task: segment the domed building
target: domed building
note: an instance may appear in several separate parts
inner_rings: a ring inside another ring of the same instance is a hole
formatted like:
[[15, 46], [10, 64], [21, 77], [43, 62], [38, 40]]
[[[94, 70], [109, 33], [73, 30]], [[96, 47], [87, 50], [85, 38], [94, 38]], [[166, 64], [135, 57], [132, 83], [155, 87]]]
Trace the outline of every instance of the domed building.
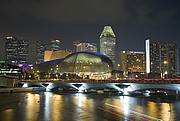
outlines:
[[111, 77], [111, 71], [113, 70], [113, 66], [112, 62], [107, 56], [94, 52], [80, 51], [82, 52], [77, 52], [69, 55], [65, 57], [63, 61], [61, 62], [60, 66], [59, 73], [63, 74], [65, 73], [70, 74], [74, 74], [78, 76], [79, 77], [90, 79], [106, 79], [110, 77]]
[[36, 79], [107, 79], [111, 77], [111, 73], [113, 69], [113, 65], [112, 62], [107, 56], [94, 52], [81, 51], [81, 52], [72, 53], [64, 58], [48, 61], [38, 64], [35, 65], [27, 70], [30, 76], [29, 77], [33, 79], [35, 78]]

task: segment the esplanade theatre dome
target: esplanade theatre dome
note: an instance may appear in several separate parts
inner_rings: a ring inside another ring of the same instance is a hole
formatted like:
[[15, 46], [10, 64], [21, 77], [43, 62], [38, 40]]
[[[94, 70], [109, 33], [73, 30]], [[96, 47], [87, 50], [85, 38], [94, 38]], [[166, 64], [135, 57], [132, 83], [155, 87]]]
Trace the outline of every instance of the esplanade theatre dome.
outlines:
[[60, 68], [60, 73], [66, 73], [75, 74], [79, 76], [84, 78], [95, 79], [106, 79], [110, 77], [111, 76], [111, 72], [113, 69], [113, 65], [111, 60], [106, 56], [95, 52], [91, 52], [81, 51], [82, 52], [77, 52], [67, 56], [67, 58], [66, 56], [62, 62], [61, 61]]

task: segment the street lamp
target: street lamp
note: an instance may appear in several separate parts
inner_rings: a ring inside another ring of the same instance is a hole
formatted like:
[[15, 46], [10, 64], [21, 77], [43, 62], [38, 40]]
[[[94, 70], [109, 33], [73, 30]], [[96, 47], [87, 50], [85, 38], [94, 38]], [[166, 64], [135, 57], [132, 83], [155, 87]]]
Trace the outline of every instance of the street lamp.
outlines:
[[164, 64], [167, 64], [169, 62], [165, 61], [164, 60]]
[[168, 61], [164, 60], [166, 61], [163, 61], [163, 69], [161, 66], [161, 72], [162, 70], [161, 75], [162, 73], [161, 77], [164, 78], [166, 78], [164, 77], [168, 74], [167, 69], [167, 67]]
[[38, 69], [37, 71], [37, 75], [38, 81], [40, 78], [40, 73]]

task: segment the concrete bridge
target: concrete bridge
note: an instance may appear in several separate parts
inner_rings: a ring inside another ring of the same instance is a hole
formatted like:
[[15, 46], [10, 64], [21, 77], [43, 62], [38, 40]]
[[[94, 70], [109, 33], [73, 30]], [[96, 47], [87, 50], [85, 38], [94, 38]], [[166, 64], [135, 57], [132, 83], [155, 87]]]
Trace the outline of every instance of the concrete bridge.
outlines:
[[69, 80], [47, 81], [43, 80], [39, 81], [29, 81], [25, 80], [27, 81], [21, 81], [17, 83], [23, 87], [40, 87], [46, 89], [46, 91], [56, 90], [67, 91], [89, 92], [97, 92], [101, 93], [106, 92], [117, 92], [125, 94], [129, 94], [135, 92], [155, 91], [164, 90], [169, 90], [179, 92], [180, 90], [180, 84], [173, 80], [173, 84], [172, 82], [168, 83], [165, 80], [163, 84], [161, 81], [157, 83], [158, 82], [150, 83], [151, 82], [145, 83], [147, 82], [143, 80], [143, 82], [132, 82], [128, 81], [124, 82], [125, 81], [109, 80], [93, 81], [87, 80], [89, 81], [81, 80], [75, 81]]

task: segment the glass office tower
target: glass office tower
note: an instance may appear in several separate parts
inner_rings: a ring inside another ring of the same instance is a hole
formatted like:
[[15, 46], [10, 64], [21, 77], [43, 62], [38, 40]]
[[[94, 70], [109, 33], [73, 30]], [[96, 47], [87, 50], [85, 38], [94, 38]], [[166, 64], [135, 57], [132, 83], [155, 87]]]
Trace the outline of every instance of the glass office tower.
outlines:
[[25, 39], [20, 39], [13, 37], [6, 37], [5, 50], [6, 59], [6, 63], [11, 64], [24, 64], [28, 63], [28, 51], [29, 45], [28, 41], [24, 40]]
[[177, 44], [172, 42], [152, 42], [148, 39], [147, 41], [146, 39], [146, 72], [149, 73], [160, 73], [161, 75], [161, 77], [165, 77], [165, 75], [172, 76], [177, 74], [177, 59], [178, 61], [177, 52], [178, 54], [177, 48]]
[[38, 41], [40, 40], [36, 41], [36, 48], [37, 46], [36, 55], [36, 63], [39, 63], [44, 62], [44, 53], [46, 49], [46, 43], [42, 41]]

